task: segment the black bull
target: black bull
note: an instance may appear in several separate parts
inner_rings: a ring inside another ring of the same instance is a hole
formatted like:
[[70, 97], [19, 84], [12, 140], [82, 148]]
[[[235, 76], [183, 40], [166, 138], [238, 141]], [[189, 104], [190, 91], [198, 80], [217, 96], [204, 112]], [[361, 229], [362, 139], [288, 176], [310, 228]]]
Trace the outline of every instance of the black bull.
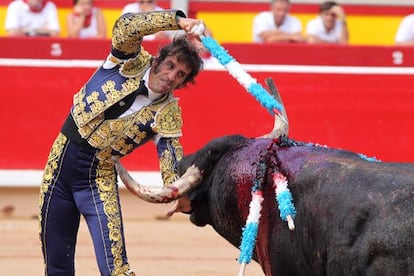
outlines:
[[[369, 161], [352, 152], [323, 147], [292, 143], [286, 139], [287, 144], [277, 144], [270, 147], [272, 139], [249, 139], [239, 136], [229, 136], [214, 140], [194, 154], [185, 157], [179, 166], [182, 172], [193, 163], [203, 171], [203, 181], [189, 193], [192, 210], [190, 220], [199, 227], [209, 224], [223, 237], [237, 248], [240, 244], [242, 232], [248, 213], [251, 196], [251, 187], [256, 176], [257, 166], [260, 160], [267, 155], [267, 171], [263, 187], [264, 191], [264, 198], [254, 256], [266, 275], [414, 275], [414, 164], [377, 162]], [[276, 170], [287, 176], [297, 213], [295, 220], [296, 230], [289, 231], [286, 223], [280, 219], [271, 175]]]

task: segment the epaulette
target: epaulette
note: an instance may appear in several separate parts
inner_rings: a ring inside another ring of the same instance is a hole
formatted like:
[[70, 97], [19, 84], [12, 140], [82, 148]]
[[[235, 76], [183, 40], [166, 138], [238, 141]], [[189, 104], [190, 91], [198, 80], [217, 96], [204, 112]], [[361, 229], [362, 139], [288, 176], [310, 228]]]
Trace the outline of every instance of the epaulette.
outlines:
[[152, 130], [159, 134], [163, 137], [178, 137], [182, 136], [182, 124], [181, 109], [178, 104], [178, 99], [174, 98], [168, 102], [159, 109], [155, 115], [154, 121], [151, 125]]

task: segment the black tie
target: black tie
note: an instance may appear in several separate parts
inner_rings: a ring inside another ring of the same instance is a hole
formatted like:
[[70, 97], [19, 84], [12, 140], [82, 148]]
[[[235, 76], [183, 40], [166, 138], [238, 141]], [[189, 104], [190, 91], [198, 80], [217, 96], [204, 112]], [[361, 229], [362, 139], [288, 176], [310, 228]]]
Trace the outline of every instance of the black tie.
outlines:
[[146, 86], [145, 85], [145, 81], [141, 80], [139, 88], [112, 106], [105, 111], [105, 119], [113, 119], [117, 118], [127, 110], [131, 107], [137, 95], [143, 95], [148, 96], [148, 90]]
[[148, 96], [148, 90], [146, 86], [145, 85], [145, 81], [143, 80], [141, 80], [140, 85], [137, 91], [136, 90], [137, 95], [143, 95]]

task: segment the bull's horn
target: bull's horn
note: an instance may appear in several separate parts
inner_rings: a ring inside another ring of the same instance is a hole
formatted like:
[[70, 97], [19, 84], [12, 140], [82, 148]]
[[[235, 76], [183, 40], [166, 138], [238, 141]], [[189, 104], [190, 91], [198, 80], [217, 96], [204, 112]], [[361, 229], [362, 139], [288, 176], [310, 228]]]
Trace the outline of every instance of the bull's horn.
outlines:
[[120, 178], [129, 191], [138, 197], [148, 202], [157, 203], [168, 203], [179, 198], [181, 196], [186, 193], [194, 187], [201, 182], [201, 173], [199, 169], [194, 165], [188, 168], [186, 172], [177, 180], [173, 183], [167, 186], [161, 187], [150, 187], [144, 186], [136, 182], [123, 166], [118, 160], [114, 160], [115, 167], [117, 171]]
[[276, 101], [279, 102], [282, 107], [282, 109], [281, 113], [275, 115], [274, 127], [270, 133], [264, 135], [259, 137], [260, 138], [277, 138], [281, 136], [288, 136], [289, 126], [288, 121], [287, 114], [282, 101], [281, 98], [280, 94], [273, 81], [271, 78], [267, 78], [265, 81], [271, 94], [272, 94]]

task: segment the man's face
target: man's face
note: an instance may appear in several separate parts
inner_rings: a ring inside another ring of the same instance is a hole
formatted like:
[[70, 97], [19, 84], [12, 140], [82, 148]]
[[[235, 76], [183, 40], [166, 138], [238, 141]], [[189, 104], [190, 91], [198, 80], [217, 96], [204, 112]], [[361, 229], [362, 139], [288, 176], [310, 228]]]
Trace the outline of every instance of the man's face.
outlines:
[[92, 12], [93, 3], [92, 0], [78, 0], [77, 5], [82, 11], [82, 14], [87, 15], [91, 14]]
[[172, 92], [176, 89], [182, 86], [187, 77], [191, 73], [191, 69], [184, 63], [180, 63], [175, 55], [165, 57], [167, 58], [158, 64], [154, 63], [151, 69], [149, 77], [149, 88], [156, 93], [165, 94]]
[[326, 11], [322, 11], [321, 13], [321, 17], [324, 25], [327, 30], [332, 30], [335, 25], [336, 20], [337, 16], [332, 10], [332, 8]]
[[272, 4], [272, 11], [276, 25], [280, 26], [283, 22], [285, 19], [285, 18], [289, 11], [289, 3], [284, 1], [277, 1]]
[[27, 3], [30, 6], [34, 9], [36, 10], [41, 8], [42, 4], [43, 4], [43, 0], [28, 0]]
[[141, 13], [142, 12], [146, 12], [153, 11], [155, 10], [156, 2], [155, 0], [138, 0], [139, 5]]

